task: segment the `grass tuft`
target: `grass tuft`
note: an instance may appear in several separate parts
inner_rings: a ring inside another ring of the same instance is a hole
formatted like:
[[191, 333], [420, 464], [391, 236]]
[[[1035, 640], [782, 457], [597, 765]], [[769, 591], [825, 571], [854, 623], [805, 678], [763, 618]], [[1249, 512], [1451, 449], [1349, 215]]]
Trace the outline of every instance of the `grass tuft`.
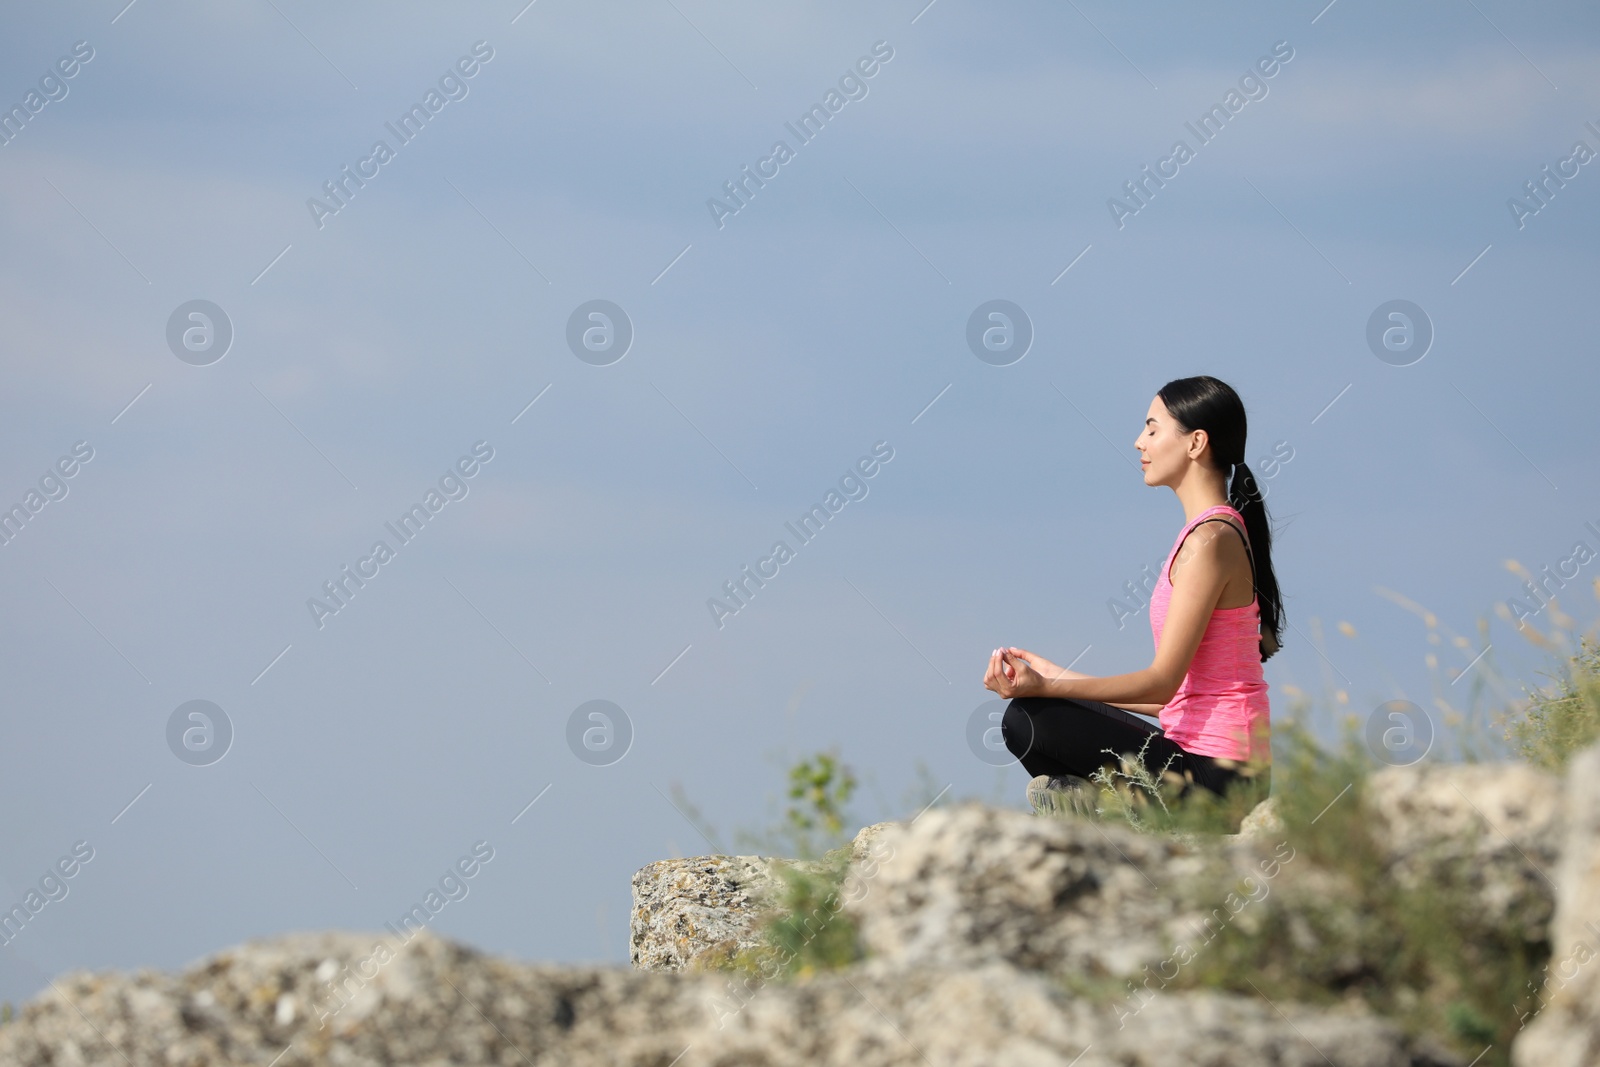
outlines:
[[1289, 726], [1274, 741], [1280, 753], [1276, 813], [1284, 826], [1279, 836], [1293, 851], [1283, 867], [1290, 874], [1250, 907], [1248, 921], [1235, 922], [1201, 947], [1170, 983], [1174, 988], [1211, 988], [1312, 1004], [1357, 1000], [1416, 1035], [1429, 1035], [1483, 1065], [1509, 1063], [1508, 1051], [1551, 950], [1547, 938], [1534, 939], [1479, 917], [1484, 913], [1470, 849], [1455, 850], [1462, 859], [1435, 863], [1426, 884], [1405, 885], [1394, 875], [1364, 803], [1372, 761], [1360, 737], [1351, 731], [1337, 747], [1323, 747], [1303, 728]]
[[1552, 773], [1561, 773], [1572, 755], [1600, 739], [1600, 642], [1584, 635], [1578, 653], [1569, 661], [1566, 673], [1558, 682], [1555, 693], [1538, 690], [1528, 693], [1529, 706], [1523, 715], [1510, 721], [1506, 734], [1524, 760]]
[[[1242, 820], [1268, 797], [1271, 787], [1272, 761], [1259, 756], [1239, 768], [1239, 777], [1220, 795], [1196, 784], [1190, 775], [1173, 770], [1171, 760], [1154, 774], [1146, 765], [1148, 738], [1136, 756], [1106, 753], [1119, 762], [1105, 765], [1091, 775], [1091, 781], [1099, 787], [1095, 795], [1095, 812], [1099, 818], [1123, 822], [1143, 832], [1208, 837], [1237, 833]], [[1069, 809], [1051, 814], [1073, 818]]]
[[777, 869], [782, 885], [765, 910], [760, 923], [762, 938], [760, 946], [729, 956], [726, 962], [727, 969], [760, 975], [767, 979], [790, 979], [846, 967], [864, 958], [854, 921], [842, 912], [841, 892], [848, 869], [849, 850], [845, 848], [827, 854], [822, 860], [811, 863], [781, 863]]
[[[864, 957], [854, 921], [843, 913], [840, 895], [849, 869], [852, 816], [848, 806], [859, 784], [854, 771], [832, 750], [806, 756], [793, 763], [785, 773], [784, 808], [777, 826], [763, 831], [738, 831], [737, 839], [767, 854], [799, 857], [774, 861], [779, 885], [758, 907], [761, 941], [756, 947], [735, 952], [707, 954], [698, 961], [698, 968], [736, 972], [762, 981], [787, 979], [848, 966]], [[699, 813], [680, 795], [679, 806], [697, 820]]]

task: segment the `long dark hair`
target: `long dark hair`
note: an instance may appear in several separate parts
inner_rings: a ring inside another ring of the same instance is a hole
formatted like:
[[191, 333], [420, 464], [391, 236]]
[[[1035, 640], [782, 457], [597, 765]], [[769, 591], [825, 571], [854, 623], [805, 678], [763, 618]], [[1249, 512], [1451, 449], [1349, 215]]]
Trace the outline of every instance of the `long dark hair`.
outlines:
[[1214, 461], [1220, 466], [1233, 468], [1228, 502], [1243, 516], [1254, 565], [1255, 585], [1261, 624], [1261, 657], [1264, 662], [1281, 647], [1281, 629], [1285, 619], [1278, 583], [1271, 564], [1271, 524], [1257, 480], [1245, 463], [1247, 420], [1243, 403], [1231, 386], [1211, 376], [1198, 376], [1171, 380], [1156, 394], [1186, 434], [1200, 429], [1207, 433]]

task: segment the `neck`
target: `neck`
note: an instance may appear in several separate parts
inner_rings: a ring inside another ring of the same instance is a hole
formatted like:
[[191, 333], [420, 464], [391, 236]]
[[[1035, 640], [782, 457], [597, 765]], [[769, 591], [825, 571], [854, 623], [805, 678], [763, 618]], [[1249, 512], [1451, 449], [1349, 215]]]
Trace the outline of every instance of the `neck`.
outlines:
[[1174, 490], [1184, 509], [1186, 523], [1192, 521], [1209, 508], [1229, 504], [1223, 473], [1197, 465], [1192, 465]]

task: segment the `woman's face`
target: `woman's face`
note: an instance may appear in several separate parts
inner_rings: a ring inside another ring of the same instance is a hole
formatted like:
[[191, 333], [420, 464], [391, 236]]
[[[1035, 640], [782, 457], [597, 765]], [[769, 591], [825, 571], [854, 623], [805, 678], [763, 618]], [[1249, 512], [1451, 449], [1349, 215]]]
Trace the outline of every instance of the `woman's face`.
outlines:
[[1150, 486], [1175, 485], [1187, 465], [1191, 435], [1184, 433], [1158, 395], [1151, 402], [1143, 429], [1136, 441], [1135, 447], [1141, 452], [1141, 463], [1145, 484]]

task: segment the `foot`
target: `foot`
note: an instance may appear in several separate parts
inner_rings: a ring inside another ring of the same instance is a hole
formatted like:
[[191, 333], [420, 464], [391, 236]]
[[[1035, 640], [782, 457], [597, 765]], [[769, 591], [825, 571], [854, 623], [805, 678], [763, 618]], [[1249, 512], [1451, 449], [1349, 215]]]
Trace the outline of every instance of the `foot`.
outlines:
[[1074, 776], [1060, 776], [1054, 777], [1041, 775], [1033, 778], [1027, 786], [1027, 798], [1035, 815], [1060, 815], [1069, 813], [1084, 816], [1095, 815], [1092, 783], [1082, 778]]

